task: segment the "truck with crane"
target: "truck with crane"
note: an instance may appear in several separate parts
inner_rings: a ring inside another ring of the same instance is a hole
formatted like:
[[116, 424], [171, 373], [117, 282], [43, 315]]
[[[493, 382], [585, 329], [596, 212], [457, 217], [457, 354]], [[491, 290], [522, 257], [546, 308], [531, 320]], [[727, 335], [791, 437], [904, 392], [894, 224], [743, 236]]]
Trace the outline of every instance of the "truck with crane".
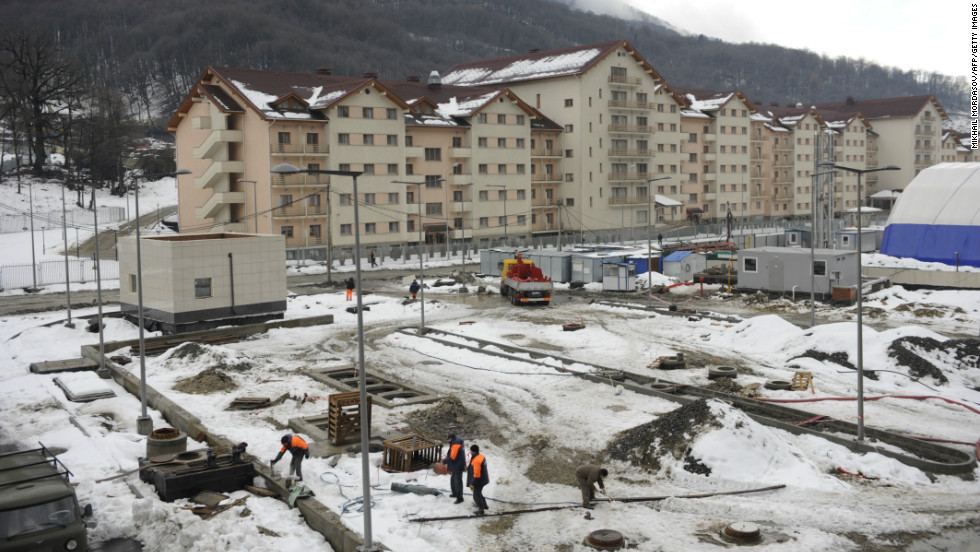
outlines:
[[515, 258], [503, 260], [501, 279], [500, 293], [511, 301], [515, 305], [546, 305], [550, 303], [553, 287], [553, 283], [550, 277], [545, 276], [540, 268], [535, 266], [532, 261], [524, 260], [520, 253], [516, 253]]

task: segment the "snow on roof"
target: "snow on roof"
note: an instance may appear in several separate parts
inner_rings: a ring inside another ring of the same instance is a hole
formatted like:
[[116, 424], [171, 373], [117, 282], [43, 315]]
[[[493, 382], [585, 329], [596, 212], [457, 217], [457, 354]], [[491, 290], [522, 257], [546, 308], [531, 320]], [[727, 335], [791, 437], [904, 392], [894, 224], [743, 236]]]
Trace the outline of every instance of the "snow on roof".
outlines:
[[654, 200], [658, 205], [663, 206], [682, 206], [683, 203], [662, 195], [656, 194], [655, 193]]
[[455, 116], [459, 116], [463, 117], [470, 116], [476, 111], [484, 106], [489, 101], [499, 93], [498, 91], [492, 91], [475, 97], [460, 99], [456, 96], [451, 97], [448, 102], [439, 104], [437, 111], [440, 115], [450, 117]]
[[443, 77], [443, 84], [454, 85], [486, 85], [549, 78], [572, 75], [580, 72], [604, 52], [598, 48], [567, 51], [541, 57], [521, 57], [496, 68], [491, 59], [483, 65], [475, 64], [452, 70]]
[[683, 94], [690, 102], [690, 108], [701, 112], [714, 111], [718, 110], [729, 101], [734, 94], [730, 92], [728, 93], [718, 93], [709, 98], [699, 99], [694, 94], [690, 93]]

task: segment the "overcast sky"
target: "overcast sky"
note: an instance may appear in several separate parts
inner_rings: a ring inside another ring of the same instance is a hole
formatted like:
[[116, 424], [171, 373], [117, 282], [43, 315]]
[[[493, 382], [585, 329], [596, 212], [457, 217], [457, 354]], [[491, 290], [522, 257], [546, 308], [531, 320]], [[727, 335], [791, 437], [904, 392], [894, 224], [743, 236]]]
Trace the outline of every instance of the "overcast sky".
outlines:
[[[681, 3], [676, 0], [623, 0], [665, 21], [683, 31], [710, 36], [730, 42], [750, 42], [771, 43], [793, 48], [803, 48], [832, 57], [845, 56], [865, 59], [887, 66], [894, 66], [905, 70], [920, 69], [956, 76], [968, 76], [970, 71], [970, 2], [958, 0], [823, 0], [807, 4], [774, 0], [689, 0]], [[609, 0], [573, 0], [581, 7], [599, 12], [609, 7]]]

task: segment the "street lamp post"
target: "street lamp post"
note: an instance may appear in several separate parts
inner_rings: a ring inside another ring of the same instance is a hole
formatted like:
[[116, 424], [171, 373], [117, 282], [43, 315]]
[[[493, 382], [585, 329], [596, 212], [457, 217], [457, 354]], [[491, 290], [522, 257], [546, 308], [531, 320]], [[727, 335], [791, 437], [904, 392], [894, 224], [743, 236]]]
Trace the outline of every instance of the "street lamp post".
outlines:
[[857, 174], [857, 199], [858, 207], [856, 244], [857, 250], [857, 274], [858, 280], [856, 293], [857, 311], [857, 337], [858, 405], [857, 422], [858, 428], [857, 441], [861, 443], [864, 439], [864, 412], [863, 381], [864, 377], [863, 360], [862, 289], [862, 254], [861, 231], [861, 208], [863, 201], [861, 187], [861, 179], [863, 174], [882, 171], [900, 170], [899, 166], [893, 165], [869, 169], [861, 169], [843, 166], [830, 163], [821, 163], [818, 165]]
[[[465, 242], [465, 218], [463, 214], [464, 192], [464, 187], [474, 185], [470, 182], [457, 185], [460, 187], [459, 194], [460, 217], [461, 225], [460, 223], [461, 237], [461, 277], [465, 272], [466, 247]], [[465, 277], [463, 277], [463, 281], [465, 284]]]
[[33, 200], [33, 182], [29, 186], [29, 199], [30, 221], [32, 267], [32, 273], [33, 283], [32, 290], [37, 292], [37, 279], [36, 256], [36, 251], [34, 231]]
[[[101, 275], [101, 263], [99, 237], [99, 229], [97, 216], [98, 208], [96, 202], [96, 194], [93, 190], [93, 199], [92, 203], [95, 238], [95, 262], [97, 286], [98, 319], [99, 341], [99, 367], [96, 372], [99, 377], [107, 380], [110, 376], [110, 372], [106, 369], [105, 365], [103, 319]], [[76, 242], [79, 240], [76, 235]]]
[[[253, 198], [252, 204], [253, 208], [253, 224], [255, 229], [255, 233], [258, 233], [258, 229], [257, 208], [257, 197], [256, 188], [257, 182], [254, 180], [238, 179], [237, 182], [240, 183], [251, 183], [253, 192], [252, 196]], [[248, 202], [246, 196], [246, 214], [247, 212], [247, 206]], [[246, 222], [246, 232], [248, 232], [248, 225]], [[246, 216], [247, 219], [247, 213]]]
[[811, 188], [811, 246], [810, 261], [811, 283], [811, 328], [815, 327], [815, 273], [814, 269], [815, 249], [815, 240], [814, 238], [816, 226], [815, 221], [816, 196], [817, 196], [815, 183], [817, 177], [829, 174], [835, 174], [836, 171], [828, 171], [818, 172], [811, 175], [812, 179]]
[[653, 187], [652, 183], [656, 181], [670, 179], [668, 175], [647, 180], [648, 186], [647, 192], [648, 198], [648, 211], [647, 215], [648, 221], [647, 227], [648, 243], [648, 261], [647, 265], [648, 279], [648, 306], [652, 305], [652, 233], [651, 220], [653, 217]]
[[359, 217], [357, 179], [362, 173], [357, 171], [324, 170], [320, 169], [301, 169], [286, 162], [272, 167], [270, 171], [275, 174], [291, 174], [300, 173], [351, 176], [353, 180], [355, 254], [358, 342], [358, 359], [360, 414], [360, 420], [362, 484], [362, 503], [364, 518], [364, 546], [359, 549], [365, 552], [373, 552], [377, 550], [372, 541], [369, 459], [369, 443], [370, 423], [367, 406], [363, 319], [362, 286], [359, 226]]
[[[400, 184], [411, 186], [417, 186], [417, 194], [416, 201], [418, 205], [418, 219], [417, 223], [419, 235], [419, 261], [420, 271], [419, 282], [420, 286], [419, 290], [420, 296], [420, 324], [419, 335], [425, 335], [424, 302], [424, 278], [423, 247], [424, 243], [422, 223], [422, 186], [427, 182], [410, 182], [406, 181], [392, 180], [391, 183]], [[438, 179], [439, 182], [445, 182], [445, 179]]]
[[62, 223], [64, 251], [65, 276], [67, 308], [67, 320], [65, 327], [71, 328], [75, 327], [71, 320], [71, 296], [69, 278], [69, 264], [68, 259], [69, 251], [67, 239], [67, 221], [66, 210], [65, 191], [66, 183], [62, 185]]
[[507, 200], [507, 190], [505, 185], [495, 184], [487, 184], [486, 187], [493, 188], [498, 188], [502, 189], [503, 201], [503, 209], [504, 217], [503, 215], [504, 225], [503, 223], [504, 230], [504, 234], [505, 246], [508, 241], [508, 234], [507, 229], [508, 223], [506, 206]]
[[[141, 414], [137, 419], [137, 432], [141, 435], [149, 435], [153, 432], [152, 420], [147, 411], [146, 375], [144, 314], [141, 257], [139, 201], [139, 182], [134, 187], [134, 208], [136, 231], [137, 294], [138, 304], [138, 319], [140, 370], [140, 392]], [[151, 175], [142, 175], [146, 177], [175, 177], [186, 174], [192, 174], [186, 168], [170, 173]], [[98, 227], [95, 234], [98, 235]]]

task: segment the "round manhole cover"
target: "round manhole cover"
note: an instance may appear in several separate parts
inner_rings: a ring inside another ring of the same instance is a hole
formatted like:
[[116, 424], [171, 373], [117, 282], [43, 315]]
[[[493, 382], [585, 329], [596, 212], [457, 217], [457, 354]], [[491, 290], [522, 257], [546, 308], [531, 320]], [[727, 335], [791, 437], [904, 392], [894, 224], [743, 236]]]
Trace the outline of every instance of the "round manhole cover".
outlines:
[[624, 541], [622, 534], [615, 530], [601, 529], [590, 533], [585, 540], [585, 544], [595, 549], [602, 550], [617, 550], [623, 547]]
[[757, 524], [750, 522], [733, 522], [724, 528], [723, 533], [725, 536], [738, 541], [748, 542], [755, 541], [761, 538], [761, 531]]
[[151, 438], [156, 439], [172, 439], [178, 437], [180, 433], [178, 429], [172, 428], [160, 428], [153, 431], [150, 435]]

